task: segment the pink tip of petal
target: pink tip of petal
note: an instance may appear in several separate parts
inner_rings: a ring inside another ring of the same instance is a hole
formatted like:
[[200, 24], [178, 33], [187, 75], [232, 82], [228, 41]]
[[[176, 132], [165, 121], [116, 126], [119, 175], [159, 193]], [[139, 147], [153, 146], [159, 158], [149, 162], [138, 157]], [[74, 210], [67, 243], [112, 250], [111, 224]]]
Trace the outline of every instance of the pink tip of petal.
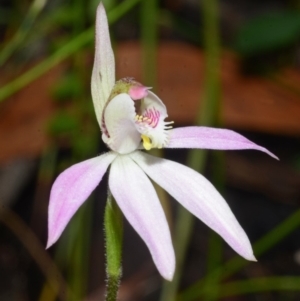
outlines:
[[146, 87], [142, 85], [137, 85], [133, 86], [129, 89], [129, 93], [130, 97], [134, 100], [136, 100], [144, 98], [148, 95], [148, 91], [150, 88], [151, 87]]

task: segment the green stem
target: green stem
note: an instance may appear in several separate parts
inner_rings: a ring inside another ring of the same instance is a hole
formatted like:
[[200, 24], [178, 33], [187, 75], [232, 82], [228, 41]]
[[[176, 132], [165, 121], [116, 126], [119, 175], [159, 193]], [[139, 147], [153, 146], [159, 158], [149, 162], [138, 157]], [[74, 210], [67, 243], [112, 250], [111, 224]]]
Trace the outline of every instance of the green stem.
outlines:
[[119, 208], [110, 193], [109, 193], [106, 206], [105, 213], [104, 229], [105, 233], [106, 243], [107, 277], [107, 282], [106, 301], [116, 301], [122, 272], [121, 266], [122, 244], [123, 229], [122, 220], [122, 214]]
[[[70, 227], [70, 232], [72, 233], [73, 241], [69, 241], [69, 246], [71, 249], [70, 255], [68, 258], [69, 262], [68, 271], [68, 280], [74, 292], [75, 299], [69, 301], [83, 300], [88, 286], [88, 267], [86, 263], [88, 258], [91, 245], [91, 235], [93, 203], [88, 199], [74, 218], [72, 227]], [[73, 14], [72, 35], [74, 37], [78, 36], [83, 31], [86, 17], [85, 6], [85, 0], [72, 0], [72, 3], [70, 13]], [[83, 83], [86, 69], [84, 66], [83, 51], [78, 51], [72, 56], [74, 73], [77, 72]], [[80, 94], [76, 96], [75, 107], [79, 112], [80, 108], [80, 104], [84, 98], [84, 95]], [[73, 161], [77, 160], [76, 155], [76, 147], [72, 144], [72, 149]], [[85, 112], [82, 109], [81, 112]], [[81, 154], [84, 156], [87, 154]]]
[[44, 275], [55, 296], [58, 296], [59, 300], [66, 301], [72, 299], [73, 294], [60, 271], [50, 256], [45, 250], [44, 244], [43, 246], [40, 241], [33, 232], [23, 221], [19, 216], [8, 208], [4, 208], [4, 206], [0, 206], [0, 222], [2, 223], [14, 233], [24, 247], [28, 252], [32, 258], [36, 263], [41, 271]]
[[[205, 287], [205, 296], [215, 295], [217, 299], [243, 295], [251, 293], [260, 293], [274, 291], [300, 291], [300, 277], [292, 276], [276, 276], [274, 277], [265, 277], [234, 281], [219, 285], [218, 284]], [[285, 295], [283, 300], [287, 300], [287, 296]]]
[[[182, 273], [186, 255], [187, 249], [191, 236], [194, 223], [194, 219], [192, 215], [183, 207], [179, 207], [178, 210], [177, 220], [175, 225], [174, 238], [174, 246], [176, 257], [176, 270], [172, 282], [165, 281], [163, 286], [160, 301], [170, 300], [171, 301], [176, 299], [176, 297]], [[198, 153], [191, 151], [188, 160], [188, 164], [190, 167], [197, 166], [197, 171], [203, 168], [207, 153], [206, 151], [199, 151]]]
[[69, 242], [68, 246], [70, 249], [68, 260], [68, 281], [74, 293], [74, 298], [71, 298], [68, 300], [73, 301], [82, 300], [86, 294], [88, 283], [88, 267], [86, 263], [88, 260], [91, 241], [91, 237], [92, 219], [91, 219], [93, 208], [93, 204], [89, 198], [83, 205], [72, 221], [72, 226], [69, 231], [70, 235], [73, 238]]
[[240, 295], [244, 294], [253, 293], [272, 291], [300, 291], [300, 277], [286, 276], [282, 277], [266, 277], [254, 279], [250, 279], [231, 282], [224, 284], [220, 287], [220, 292], [219, 297], [223, 298], [226, 297]]
[[[223, 244], [223, 240], [219, 235], [212, 231], [210, 231], [207, 258], [207, 269], [206, 274], [214, 276], [210, 277], [206, 277], [207, 281], [206, 280], [205, 286], [210, 287], [215, 287], [215, 289], [210, 291], [208, 295], [205, 295], [205, 300], [209, 301], [213, 301], [218, 300], [218, 284], [220, 280], [217, 275], [211, 273], [220, 266], [222, 262]], [[223, 192], [225, 184], [224, 152], [212, 152], [213, 172], [213, 182], [218, 191]]]
[[221, 52], [219, 26], [219, 17], [218, 0], [204, 0], [202, 5], [203, 13], [203, 36], [204, 40], [205, 62], [205, 69], [204, 96], [202, 110], [200, 113], [200, 119], [202, 123], [207, 126], [217, 125], [215, 124], [220, 122], [220, 108], [221, 104], [220, 99], [221, 93], [220, 64], [220, 54]]
[[[92, 27], [83, 32], [75, 38], [58, 50], [48, 58], [10, 82], [0, 89], [0, 102], [12, 95], [32, 82], [68, 57], [87, 45], [93, 41], [94, 37], [94, 25]], [[112, 24], [125, 14], [141, 0], [128, 0], [121, 3], [115, 8], [111, 10], [108, 14], [108, 19], [110, 24]]]
[[[204, 92], [202, 110], [198, 112], [197, 124], [207, 125], [207, 126], [216, 124], [218, 121], [220, 105], [220, 61], [219, 57], [220, 53], [219, 30], [218, 15], [218, 4], [217, 0], [203, 0], [203, 10], [204, 22], [203, 26], [204, 36], [204, 43], [206, 58]], [[176, 271], [172, 283], [165, 283], [161, 300], [175, 300], [183, 268], [185, 257], [190, 239], [194, 221], [193, 216], [187, 211], [181, 207], [179, 209], [177, 223], [174, 236], [174, 243], [176, 255]], [[187, 165], [196, 170], [200, 171], [204, 169], [207, 152], [198, 150], [191, 150], [189, 154]]]
[[[144, 84], [152, 87], [154, 91], [157, 90], [157, 56], [158, 34], [158, 17], [159, 5], [158, 0], [148, 0], [146, 1], [142, 1], [140, 8], [140, 17], [141, 39], [140, 37], [142, 48], [142, 79]], [[170, 228], [172, 228], [172, 224], [171, 211], [169, 199], [165, 190], [155, 183], [154, 182], [154, 186], [158, 196], [163, 208]], [[163, 157], [163, 149], [153, 149], [149, 152], [153, 155], [157, 157]], [[163, 295], [161, 300], [166, 300]]]
[[18, 30], [15, 34], [13, 38], [9, 41], [1, 51], [0, 54], [0, 66], [2, 66], [6, 61], [20, 46], [23, 43], [30, 32], [34, 23], [46, 4], [48, 2], [45, 0], [34, 0], [31, 5], [28, 11], [28, 12]]
[[142, 55], [143, 77], [144, 82], [152, 86], [154, 90], [156, 88], [157, 72], [156, 65], [157, 67], [157, 43], [158, 39], [157, 28], [158, 2], [158, 0], [148, 0], [146, 1], [142, 1], [141, 6], [140, 20], [141, 28]]

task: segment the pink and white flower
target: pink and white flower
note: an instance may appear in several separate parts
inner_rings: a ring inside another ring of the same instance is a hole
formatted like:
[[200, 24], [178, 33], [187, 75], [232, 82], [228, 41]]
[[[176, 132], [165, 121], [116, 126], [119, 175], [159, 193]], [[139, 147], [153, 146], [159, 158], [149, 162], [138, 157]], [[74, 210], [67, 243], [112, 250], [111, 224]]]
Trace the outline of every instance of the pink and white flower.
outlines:
[[250, 242], [247, 236], [223, 198], [208, 180], [194, 170], [172, 161], [152, 156], [143, 151], [153, 148], [198, 148], [226, 150], [257, 149], [264, 152], [275, 158], [273, 154], [242, 136], [230, 130], [196, 126], [171, 129], [170, 122], [164, 121], [168, 117], [166, 107], [160, 99], [146, 87], [128, 77], [115, 83], [115, 62], [110, 40], [107, 18], [104, 7], [101, 3], [97, 9], [96, 28], [96, 46], [91, 85], [93, 102], [98, 122], [102, 131], [102, 139], [112, 151], [74, 165], [60, 174], [53, 185], [50, 196], [48, 228], [49, 232], [47, 248], [55, 243], [76, 211], [89, 196], [99, 183], [109, 167], [109, 188], [121, 210], [131, 225], [145, 242], [160, 273], [165, 279], [172, 280], [175, 268], [175, 258], [169, 228], [161, 205], [155, 190], [149, 179], [150, 178], [164, 189], [194, 215], [215, 231], [239, 254], [249, 260], [255, 260]]

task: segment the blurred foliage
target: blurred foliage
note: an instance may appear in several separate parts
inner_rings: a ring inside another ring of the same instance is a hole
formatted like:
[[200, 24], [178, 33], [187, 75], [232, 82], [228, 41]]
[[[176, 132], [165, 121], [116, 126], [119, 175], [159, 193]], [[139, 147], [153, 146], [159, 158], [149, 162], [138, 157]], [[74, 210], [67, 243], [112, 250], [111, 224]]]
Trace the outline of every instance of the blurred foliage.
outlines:
[[292, 164], [296, 169], [296, 170], [300, 171], [300, 153], [298, 156], [297, 155], [295, 159], [294, 157], [292, 163], [294, 164]]
[[[99, 0], [62, 0], [48, 1], [44, 0], [22, 1], [1, 1], [0, 8], [0, 36], [1, 40], [0, 65], [11, 75], [19, 74], [5, 86], [0, 88], [0, 101], [8, 97], [67, 58], [67, 71], [57, 81], [51, 92], [56, 108], [56, 113], [49, 122], [47, 130], [52, 140], [52, 147], [67, 149], [67, 156], [51, 161], [53, 173], [58, 173], [62, 167], [69, 166], [73, 163], [96, 155], [99, 151], [100, 132], [95, 121], [89, 88], [89, 76], [87, 76], [86, 61], [92, 69], [90, 59], [94, 50], [93, 43], [95, 11]], [[211, 1], [207, 0], [204, 15], [213, 27], [212, 31], [206, 28], [206, 42], [199, 36], [203, 28], [183, 14], [179, 13], [178, 7], [186, 8], [182, 1], [171, 2], [161, 1], [154, 7], [146, 6], [129, 14], [141, 28], [141, 39], [144, 43], [143, 56], [148, 66], [144, 77], [154, 86], [156, 82], [156, 57], [155, 48], [161, 35], [187, 41], [197, 45], [204, 45], [208, 53], [206, 76], [206, 96], [209, 108], [204, 109], [205, 115], [198, 118], [202, 123], [213, 124], [219, 111], [219, 98], [220, 88], [217, 74], [210, 73], [218, 70], [220, 50], [219, 33], [217, 29], [219, 23], [217, 11], [210, 15]], [[266, 60], [265, 56], [281, 50], [285, 58], [289, 57], [288, 49], [292, 48], [299, 42], [300, 30], [300, 12], [296, 10], [284, 10], [252, 18], [239, 29], [233, 47], [243, 58], [250, 59], [250, 65], [261, 69]], [[89, 258], [90, 239], [92, 219], [92, 205], [90, 201], [72, 221], [57, 245], [54, 257], [58, 259], [58, 264], [62, 270], [68, 269], [67, 275], [69, 287], [81, 297], [86, 296], [89, 276], [86, 263]], [[209, 297], [210, 292], [201, 293], [199, 288], [214, 284], [212, 294], [220, 289], [224, 296], [267, 290], [286, 289], [296, 290], [299, 279], [282, 277], [251, 280], [221, 284], [217, 282], [205, 282], [211, 275], [217, 275], [217, 281], [237, 272], [248, 263], [239, 258], [220, 264], [220, 251], [219, 242], [212, 236], [210, 255], [215, 255], [219, 258], [208, 257], [209, 261], [213, 261], [205, 278], [186, 289], [180, 296], [180, 300], [194, 300], [205, 294]], [[256, 246], [258, 256], [268, 250], [299, 226], [299, 211], [280, 226], [260, 240]], [[121, 21], [122, 16], [130, 11], [139, 0], [104, 0], [110, 22]], [[182, 252], [181, 262], [184, 262], [183, 238], [188, 246], [189, 234], [184, 238], [184, 228], [192, 228], [192, 221], [183, 220], [176, 226], [180, 231], [176, 245]], [[191, 166], [204, 166], [207, 153], [193, 153], [188, 161]], [[182, 272], [179, 267], [177, 282], [171, 294], [176, 294]], [[300, 170], [300, 158], [296, 158], [295, 165]], [[30, 70], [26, 73], [20, 72], [24, 66]], [[274, 64], [275, 58], [270, 55], [270, 64]], [[43, 172], [45, 166], [41, 163], [39, 173]], [[216, 11], [219, 5], [218, 1], [214, 1]], [[40, 60], [39, 64], [31, 67], [36, 60]], [[161, 28], [171, 31], [169, 36]], [[131, 22], [131, 17], [125, 22]], [[214, 248], [219, 250], [214, 254]], [[44, 298], [43, 292], [40, 301]], [[52, 179], [48, 179], [49, 185]]]
[[52, 119], [49, 123], [49, 132], [53, 137], [57, 137], [64, 136], [71, 134], [76, 135], [78, 132], [80, 128], [80, 124], [78, 119], [70, 114], [69, 113], [61, 111], [54, 115]]
[[265, 74], [278, 70], [278, 69], [294, 62], [297, 55], [297, 46], [300, 40], [300, 11], [290, 9], [276, 12], [268, 12], [251, 19], [243, 25], [242, 25], [237, 34], [234, 42], [233, 47], [242, 59], [242, 64], [241, 66], [244, 73]]
[[300, 12], [290, 10], [292, 11], [285, 11], [273, 13], [267, 13], [252, 19], [241, 27], [235, 41], [235, 49], [243, 56], [249, 56], [272, 51], [288, 46], [293, 45], [300, 40]]
[[54, 100], [58, 102], [69, 102], [73, 99], [75, 99], [84, 93], [84, 86], [82, 81], [78, 74], [73, 72], [72, 72], [65, 74], [56, 84], [52, 91], [52, 95]]

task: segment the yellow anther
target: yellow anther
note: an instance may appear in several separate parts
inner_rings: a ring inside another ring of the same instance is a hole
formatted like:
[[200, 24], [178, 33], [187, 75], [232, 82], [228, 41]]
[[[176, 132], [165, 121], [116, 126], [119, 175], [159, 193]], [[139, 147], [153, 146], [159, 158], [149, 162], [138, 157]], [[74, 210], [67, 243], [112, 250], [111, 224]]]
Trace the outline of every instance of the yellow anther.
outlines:
[[141, 136], [141, 137], [143, 141], [143, 145], [146, 150], [150, 150], [153, 146], [151, 140], [148, 136], [142, 135]]

